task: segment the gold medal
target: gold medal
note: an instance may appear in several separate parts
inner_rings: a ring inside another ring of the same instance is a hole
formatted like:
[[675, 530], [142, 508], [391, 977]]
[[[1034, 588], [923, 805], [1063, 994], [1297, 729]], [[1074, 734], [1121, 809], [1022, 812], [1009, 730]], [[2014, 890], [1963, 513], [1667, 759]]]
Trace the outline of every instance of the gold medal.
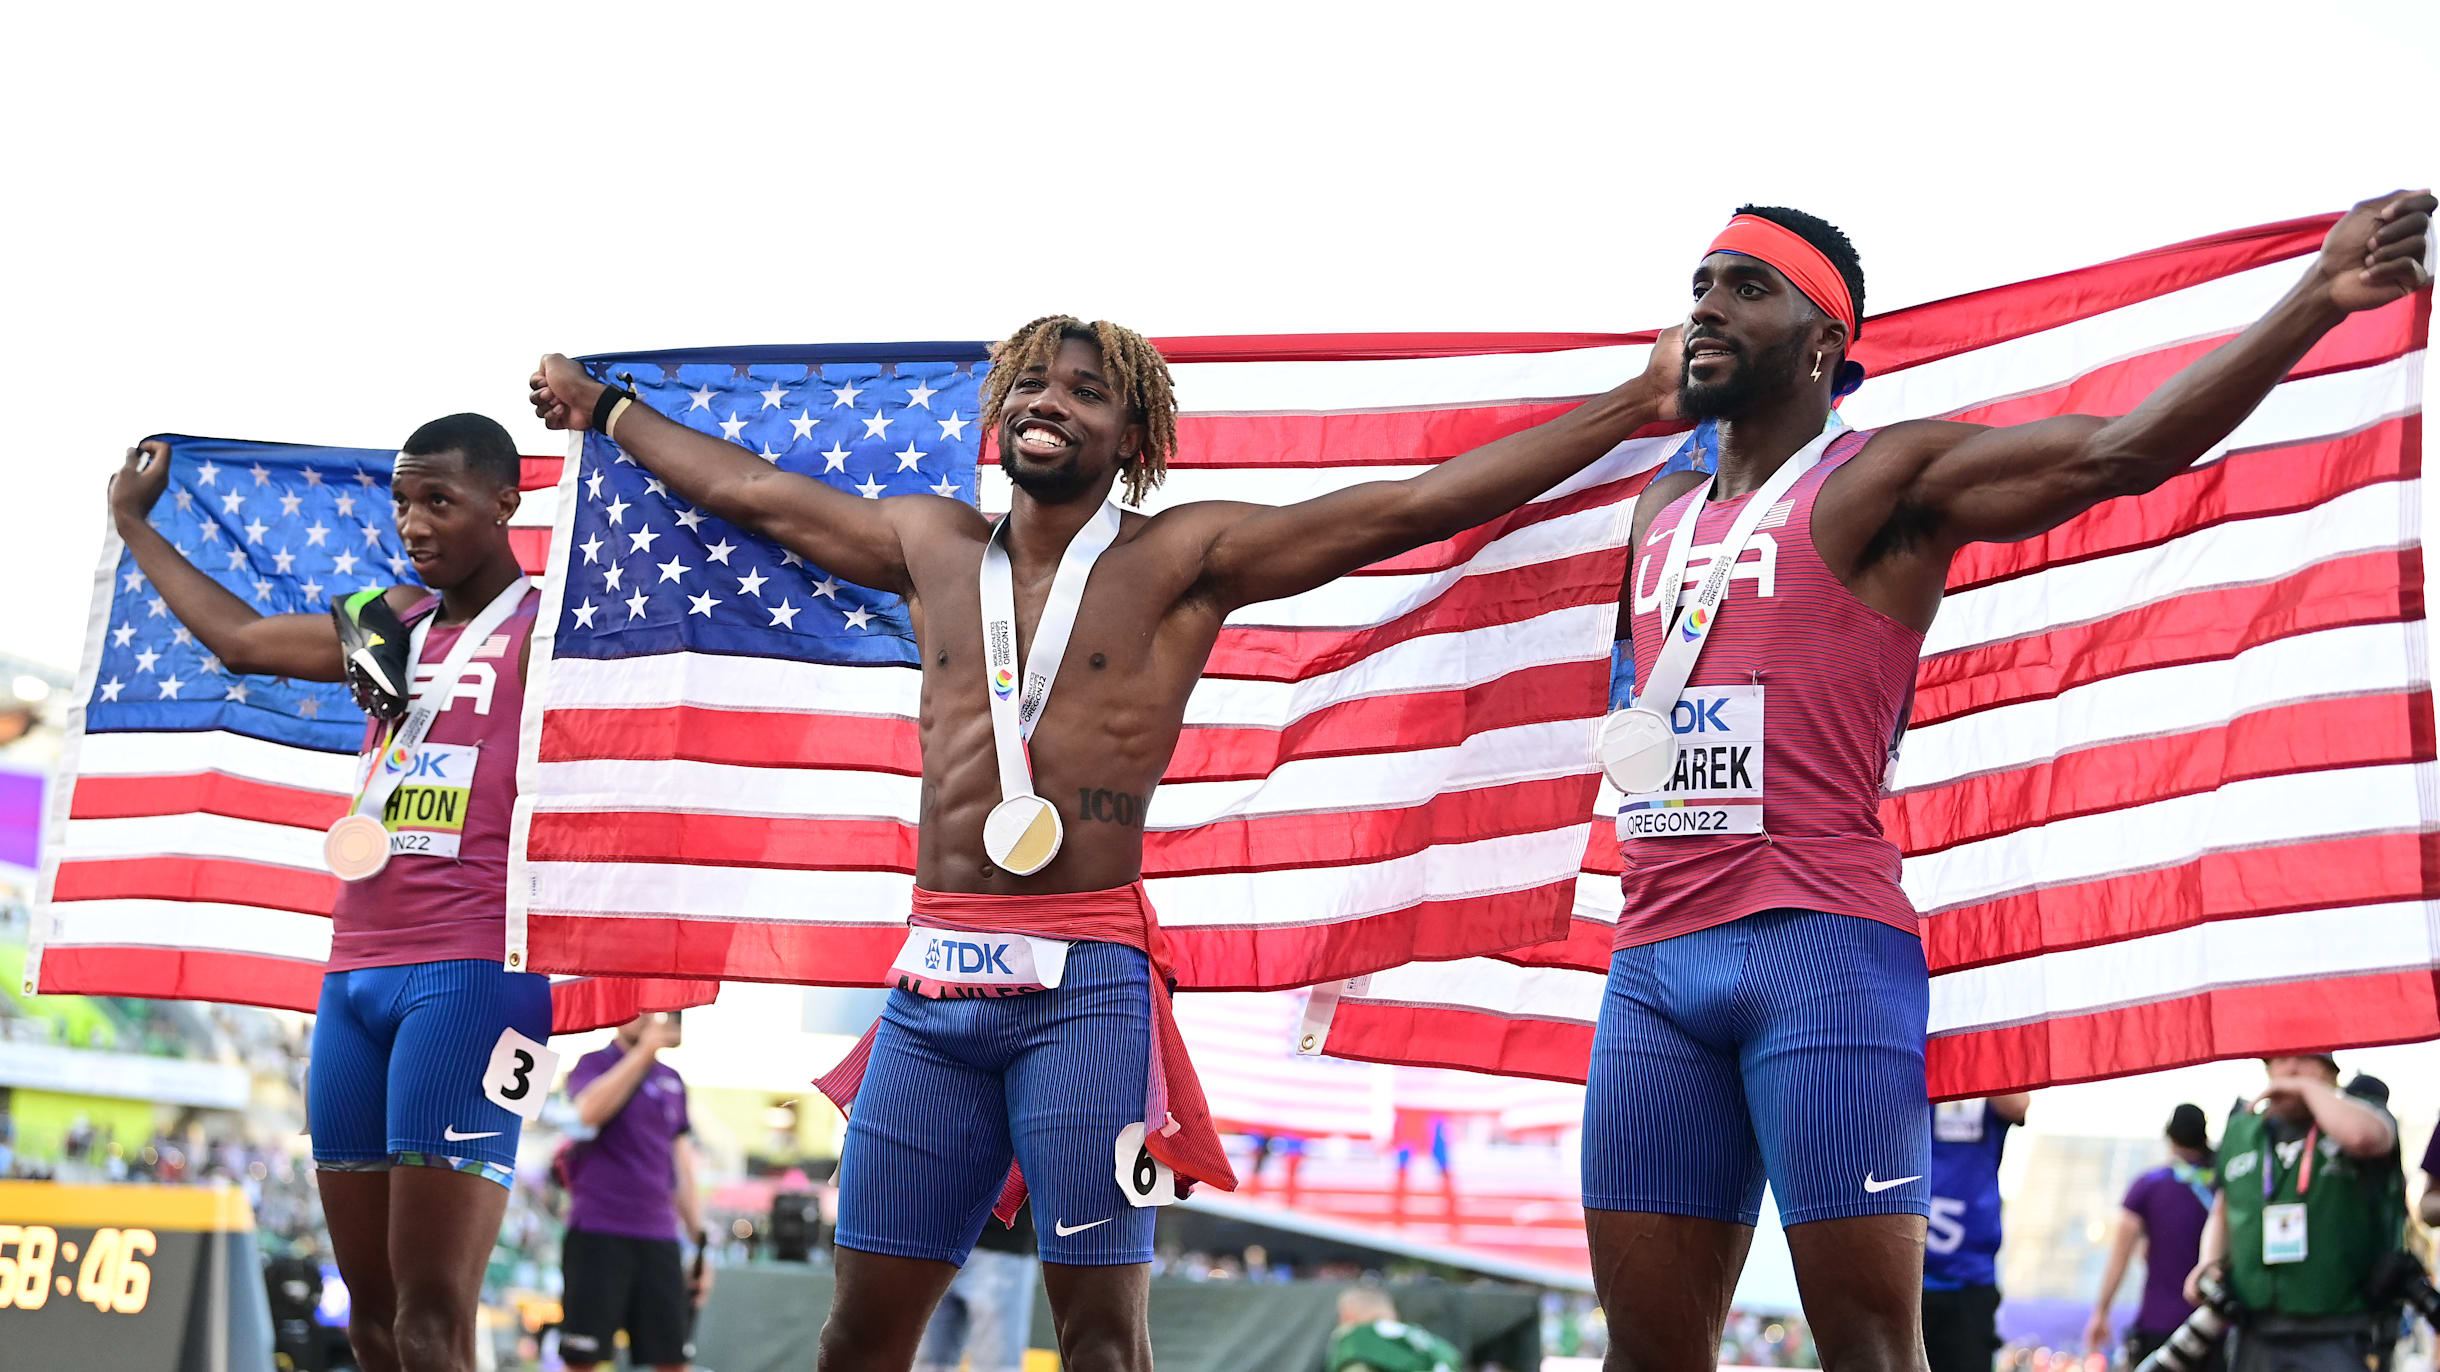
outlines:
[[987, 814], [983, 836], [987, 854], [997, 866], [1017, 876], [1030, 876], [1048, 865], [1056, 857], [1063, 840], [1063, 824], [1054, 806], [1042, 798], [1028, 793], [1007, 797]]
[[365, 880], [382, 870], [389, 858], [389, 834], [380, 821], [368, 815], [353, 812], [332, 824], [326, 833], [324, 849], [325, 863], [334, 874], [347, 881]]

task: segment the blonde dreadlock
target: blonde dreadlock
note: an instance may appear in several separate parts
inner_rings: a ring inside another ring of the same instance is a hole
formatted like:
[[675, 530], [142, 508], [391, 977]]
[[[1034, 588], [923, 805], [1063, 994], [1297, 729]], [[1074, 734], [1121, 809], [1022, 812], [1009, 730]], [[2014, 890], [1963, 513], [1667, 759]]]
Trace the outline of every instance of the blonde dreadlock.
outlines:
[[1072, 338], [1097, 344], [1122, 404], [1146, 427], [1145, 445], [1127, 462], [1122, 473], [1126, 504], [1139, 504], [1163, 479], [1177, 440], [1174, 392], [1165, 359], [1145, 338], [1128, 328], [1106, 321], [1085, 322], [1068, 315], [1049, 315], [1031, 321], [991, 349], [992, 365], [984, 381], [982, 429], [998, 439], [1004, 404], [1017, 377], [1031, 367], [1049, 368], [1062, 341]]

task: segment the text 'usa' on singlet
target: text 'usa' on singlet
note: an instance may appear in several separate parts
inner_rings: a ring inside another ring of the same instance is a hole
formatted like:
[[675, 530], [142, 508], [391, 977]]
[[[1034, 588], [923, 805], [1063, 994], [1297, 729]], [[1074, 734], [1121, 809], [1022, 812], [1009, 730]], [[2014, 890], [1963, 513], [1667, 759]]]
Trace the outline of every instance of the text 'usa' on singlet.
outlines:
[[[1918, 917], [1899, 884], [1900, 854], [1883, 835], [1878, 810], [1891, 748], [1910, 697], [1924, 635], [1858, 600], [1821, 559], [1812, 538], [1814, 504], [1825, 480], [1870, 441], [1868, 431], [1841, 435], [1777, 506], [1765, 512], [1738, 557], [1720, 613], [1671, 719], [1681, 747], [1672, 791], [1630, 799], [1620, 822], [1623, 906], [1615, 947], [1632, 947], [1696, 931], [1767, 909], [1795, 907], [1862, 916], [1915, 932]], [[1658, 514], [1629, 560], [1634, 680], [1651, 679], [1669, 614], [1696, 591], [1747, 496], [1709, 502], [1696, 511], [1691, 491]], [[1674, 791], [1708, 796], [1746, 832], [1673, 832]], [[1680, 589], [1667, 597], [1659, 584], [1671, 535], [1689, 516], [1698, 520]]]
[[[392, 835], [392, 855], [382, 870], [364, 881], [342, 883], [335, 907], [330, 971], [458, 959], [502, 960], [505, 949], [505, 894], [523, 700], [520, 660], [538, 612], [541, 592], [534, 589], [473, 657], [422, 745], [411, 758], [374, 757], [371, 752], [388, 730], [370, 726], [356, 779], [361, 785], [369, 766], [402, 766], [407, 773], [381, 815]], [[450, 652], [464, 626], [432, 624], [415, 667], [416, 686], [423, 689]], [[410, 626], [439, 609], [437, 599], [426, 599], [401, 618]]]

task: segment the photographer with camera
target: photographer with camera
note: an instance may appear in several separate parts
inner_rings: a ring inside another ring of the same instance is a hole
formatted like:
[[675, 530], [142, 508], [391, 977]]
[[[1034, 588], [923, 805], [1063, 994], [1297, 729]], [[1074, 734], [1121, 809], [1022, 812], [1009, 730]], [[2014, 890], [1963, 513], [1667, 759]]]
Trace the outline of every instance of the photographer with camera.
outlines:
[[2335, 1058], [2323, 1054], [2268, 1057], [2266, 1090], [2231, 1114], [2221, 1142], [2221, 1188], [2203, 1235], [2200, 1261], [2187, 1281], [2186, 1298], [2201, 1303], [2207, 1281], [2223, 1281], [2242, 1313], [2228, 1349], [2230, 1372], [2352, 1372], [2384, 1364], [2397, 1329], [2393, 1308], [2370, 1288], [2387, 1255], [2402, 1248], [2405, 1192], [2397, 1129], [2383, 1103], [2387, 1092], [2341, 1092]]

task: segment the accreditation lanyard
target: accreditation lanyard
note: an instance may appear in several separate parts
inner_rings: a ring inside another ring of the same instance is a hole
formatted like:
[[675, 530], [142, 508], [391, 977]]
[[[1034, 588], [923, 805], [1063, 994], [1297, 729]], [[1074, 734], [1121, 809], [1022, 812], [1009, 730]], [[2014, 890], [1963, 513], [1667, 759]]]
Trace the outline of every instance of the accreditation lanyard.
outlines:
[[[408, 712], [373, 753], [365, 783], [349, 813], [378, 817], [412, 769], [407, 765], [446, 706], [475, 653], [522, 603], [532, 582], [522, 575], [505, 588], [472, 619], [428, 683], [416, 683], [413, 678], [436, 613], [420, 619], [411, 631], [408, 661], [411, 706]], [[398, 765], [384, 766], [384, 759], [398, 758]]]
[[1010, 519], [1002, 518], [987, 542], [980, 567], [980, 591], [990, 715], [1004, 800], [1033, 794], [1033, 781], [1026, 744], [1042, 713], [1070, 639], [1083, 594], [1094, 564], [1116, 539], [1122, 520], [1118, 505], [1105, 501], [1096, 516], [1073, 535], [1060, 561], [1023, 666], [1022, 691], [1018, 687], [1012, 565], [1002, 539]]
[[1636, 693], [1635, 706], [1668, 717], [1677, 702], [1718, 617], [1735, 565], [1758, 523], [1817, 462], [1840, 431], [1832, 427], [1794, 454], [1757, 490], [1736, 517], [1719, 546], [1693, 602], [1680, 611], [1677, 607], [1695, 530], [1717, 477], [1708, 478], [1694, 493], [1692, 504], [1674, 531], [1664, 559], [1660, 585], [1662, 642], [1650, 680]]
[[[2309, 1190], [2318, 1135], [2318, 1123], [2309, 1127], [2303, 1141], [2297, 1184], [2297, 1197], [2300, 1202], [2305, 1199]], [[2267, 1203], [2276, 1195], [2279, 1177], [2275, 1145], [2268, 1139], [2266, 1130], [2263, 1158], [2264, 1198]]]

